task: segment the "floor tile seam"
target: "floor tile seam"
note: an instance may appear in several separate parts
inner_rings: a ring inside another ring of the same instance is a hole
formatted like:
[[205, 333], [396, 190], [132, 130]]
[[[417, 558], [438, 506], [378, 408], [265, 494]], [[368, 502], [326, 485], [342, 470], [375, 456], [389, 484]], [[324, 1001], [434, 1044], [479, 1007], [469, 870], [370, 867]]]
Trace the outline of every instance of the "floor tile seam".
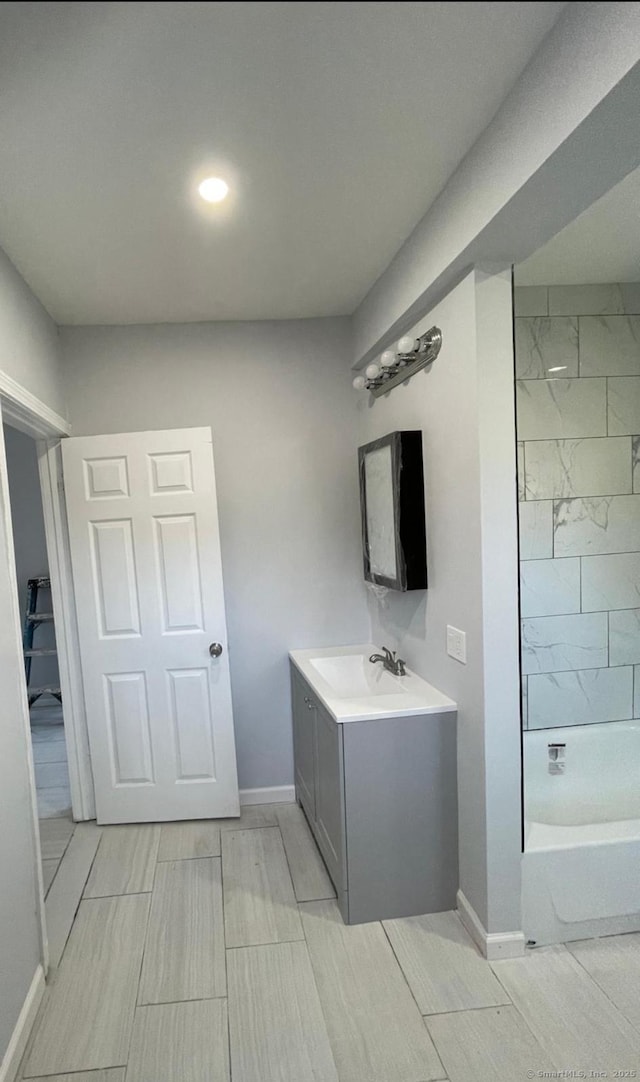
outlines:
[[572, 952], [567, 944], [568, 953], [580, 967], [592, 984], [601, 991], [616, 1012], [620, 1014], [632, 1027], [635, 1031], [640, 1032], [640, 1020], [636, 1022], [629, 1018], [624, 1011], [612, 998], [604, 987], [600, 983], [586, 968], [579, 958]]
[[147, 908], [143, 942], [138, 968], [138, 972], [134, 990], [133, 1003], [127, 1048], [126, 1061], [124, 1065], [128, 1072], [128, 1067], [130, 1056], [135, 1022], [135, 1018], [140, 992], [141, 978], [146, 948], [151, 912], [152, 896], [152, 892], [144, 892], [144, 896], [149, 896], [149, 902]]
[[[300, 923], [303, 931], [303, 939], [298, 939], [256, 944], [251, 944], [226, 948], [226, 952], [265, 948], [282, 945], [286, 943], [300, 943], [304, 944], [315, 991], [320, 1008], [331, 1055], [336, 1071], [336, 1077], [338, 1077], [338, 1069], [330, 1036], [328, 1023], [319, 989], [310, 949], [304, 930], [304, 925], [299, 910], [299, 903], [295, 903], [298, 910]], [[230, 1065], [231, 1077], [232, 1082], [232, 1069]]]
[[221, 859], [221, 853], [216, 854], [205, 854], [207, 855], [200, 854], [192, 856], [157, 857], [156, 864], [172, 863], [210, 859]]
[[291, 943], [307, 942], [306, 937], [303, 935], [296, 938], [288, 938], [250, 943], [236, 944], [224, 947], [226, 951], [250, 949], [276, 946]]
[[288, 872], [293, 896], [298, 914], [298, 918], [302, 926], [301, 916], [298, 908], [300, 900], [297, 895], [292, 870], [292, 868], [284, 837], [279, 821], [277, 821], [277, 828], [279, 832]]
[[219, 1001], [227, 1001], [229, 995], [221, 995], [217, 996], [199, 996], [190, 998], [180, 999], [140, 1002], [136, 1001], [135, 1010], [136, 1011], [152, 1008], [185, 1004], [214, 1002]]
[[[516, 1002], [512, 1000], [513, 1007], [531, 1035], [533, 1039], [553, 1064], [555, 1069], [560, 1070], [564, 1070], [566, 1066], [565, 1062], [555, 1061], [552, 1049], [547, 1046], [544, 1036], [539, 1036], [528, 1017]], [[496, 970], [495, 964], [491, 964], [492, 971], [508, 996], [510, 994], [500, 979], [499, 974]]]
[[154, 880], [152, 890], [148, 892], [151, 896], [148, 918], [142, 957], [142, 961], [136, 996], [136, 1007], [160, 1005], [165, 1002], [195, 1002], [201, 999], [218, 998], [227, 998], [227, 996], [203, 997], [197, 997], [193, 1000], [189, 999], [170, 1001], [162, 1001], [155, 1003], [140, 1002], [141, 984], [141, 978], [147, 951], [153, 901], [157, 885], [157, 874], [159, 866], [170, 863], [176, 864], [189, 863], [196, 861], [219, 861], [220, 867], [222, 918], [222, 930], [225, 972], [225, 988], [228, 994], [225, 933], [224, 922], [224, 905], [222, 856], [218, 857], [202, 857], [186, 858], [182, 860], [156, 860], [154, 870]]
[[116, 1070], [126, 1070], [129, 1063], [116, 1063], [105, 1067], [82, 1069], [78, 1071], [62, 1071], [58, 1070], [53, 1073], [18, 1076], [20, 1082], [34, 1082], [35, 1079], [48, 1078], [54, 1079], [68, 1075], [72, 1077], [75, 1075], [88, 1074]]
[[506, 1007], [515, 1007], [514, 1001], [510, 1000], [508, 1002], [487, 1004], [464, 1007], [451, 1007], [439, 1010], [422, 1013], [422, 1018], [427, 1019], [452, 1014], [462, 1014], [474, 1011], [478, 1012], [492, 1010], [500, 1010]]
[[[82, 885], [77, 903], [76, 903], [68, 933], [66, 938], [57, 965], [47, 973], [47, 980], [51, 974], [53, 984], [62, 963], [68, 942], [76, 922], [80, 906], [84, 898], [84, 891], [89, 880], [98, 852], [102, 835], [102, 833], [97, 844], [84, 881]], [[68, 843], [69, 844], [74, 835], [77, 824], [74, 824], [74, 829]], [[44, 921], [46, 926], [46, 903], [45, 905]]]
[[102, 894], [86, 896], [83, 894], [81, 898], [81, 902], [90, 902], [118, 898], [126, 898], [152, 895], [153, 889], [146, 891], [135, 891], [112, 894]]
[[443, 1072], [442, 1078], [446, 1078], [446, 1072], [444, 1072], [444, 1065], [438, 1048], [426, 1024], [415, 995], [414, 994], [406, 974], [400, 962], [383, 921], [376, 922], [381, 928], [385, 939], [391, 951], [392, 956], [409, 991], [409, 993], [419, 1015], [430, 1039]]

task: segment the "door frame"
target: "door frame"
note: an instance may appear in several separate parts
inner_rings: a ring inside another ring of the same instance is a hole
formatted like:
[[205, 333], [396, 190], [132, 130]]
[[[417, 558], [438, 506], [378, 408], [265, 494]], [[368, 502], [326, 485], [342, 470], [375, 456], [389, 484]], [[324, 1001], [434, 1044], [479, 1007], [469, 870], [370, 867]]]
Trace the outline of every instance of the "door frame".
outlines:
[[[73, 818], [76, 822], [95, 818], [95, 804], [81, 672], [79, 662], [79, 644], [75, 610], [75, 600], [67, 535], [66, 509], [61, 464], [60, 440], [71, 435], [71, 425], [5, 373], [0, 372], [0, 403], [2, 419], [35, 440], [37, 450], [46, 544], [51, 580], [60, 684], [64, 705], [64, 725]], [[7, 477], [2, 477], [2, 505], [0, 509], [6, 521], [11, 522]], [[28, 707], [26, 722], [29, 736]]]
[[[71, 428], [68, 422], [6, 373], [0, 370], [0, 425], [5, 421], [35, 440], [37, 446], [46, 540], [52, 583], [52, 598], [56, 611], [56, 630], [61, 689], [65, 698], [64, 713], [65, 740], [67, 748], [73, 818], [79, 820], [93, 818], [93, 781], [88, 753], [88, 739], [77, 653], [74, 646], [77, 641], [73, 584], [66, 563], [63, 528], [66, 523], [63, 487], [58, 485], [58, 471], [55, 465], [60, 456], [60, 439], [70, 435]], [[26, 685], [22, 678], [21, 715], [29, 777], [32, 818], [32, 831], [35, 859], [36, 903], [40, 934], [42, 964], [46, 975], [48, 967], [48, 943], [45, 916], [44, 889], [36, 789]], [[13, 587], [13, 617], [17, 657], [22, 658], [22, 616], [19, 603], [7, 465], [3, 433], [0, 426], [0, 527], [5, 533], [8, 577]]]
[[91, 820], [96, 818], [94, 786], [90, 755], [75, 603], [75, 594], [71, 567], [60, 439], [37, 440], [38, 458], [46, 542], [51, 580], [51, 593], [54, 612], [60, 684], [64, 706], [64, 724], [73, 817], [75, 821]]

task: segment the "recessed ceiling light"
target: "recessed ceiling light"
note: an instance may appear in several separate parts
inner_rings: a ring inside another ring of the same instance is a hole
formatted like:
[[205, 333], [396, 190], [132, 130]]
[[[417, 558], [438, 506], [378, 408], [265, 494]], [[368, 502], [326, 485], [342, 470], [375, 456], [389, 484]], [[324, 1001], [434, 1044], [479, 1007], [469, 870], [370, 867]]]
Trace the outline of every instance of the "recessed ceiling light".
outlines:
[[548, 369], [548, 373], [562, 371], [566, 370], [568, 366], [556, 366]]
[[229, 187], [223, 179], [216, 177], [209, 177], [202, 181], [198, 187], [198, 191], [201, 197], [206, 201], [212, 203], [216, 203], [222, 201], [227, 195], [229, 191]]

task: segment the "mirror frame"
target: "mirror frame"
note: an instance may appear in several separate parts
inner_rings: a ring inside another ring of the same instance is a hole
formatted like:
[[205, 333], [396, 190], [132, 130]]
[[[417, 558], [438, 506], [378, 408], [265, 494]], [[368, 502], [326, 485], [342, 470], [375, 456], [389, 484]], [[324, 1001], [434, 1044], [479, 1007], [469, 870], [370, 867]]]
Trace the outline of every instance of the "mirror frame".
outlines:
[[[423, 590], [428, 586], [425, 508], [425, 496], [421, 430], [393, 432], [358, 448], [359, 475], [364, 574], [365, 580], [375, 585], [398, 591]], [[374, 573], [371, 566], [368, 524], [365, 463], [367, 455], [388, 446], [391, 450], [391, 461], [396, 569], [395, 579]]]

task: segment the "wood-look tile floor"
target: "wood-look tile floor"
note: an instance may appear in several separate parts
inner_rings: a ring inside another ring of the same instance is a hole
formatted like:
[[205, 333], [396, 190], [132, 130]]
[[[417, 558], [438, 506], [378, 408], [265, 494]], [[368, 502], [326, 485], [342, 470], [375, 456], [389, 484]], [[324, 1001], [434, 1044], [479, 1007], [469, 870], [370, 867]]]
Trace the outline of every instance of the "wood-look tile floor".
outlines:
[[[342, 922], [332, 889], [299, 808], [289, 805], [247, 809], [237, 821], [78, 829], [77, 849], [66, 862], [76, 878], [69, 895], [84, 893], [59, 963], [53, 972], [18, 1077], [33, 1082], [487, 1082], [512, 1082], [539, 1077], [631, 1077], [640, 1074], [640, 934], [532, 951], [523, 958], [489, 964], [480, 957], [454, 912], [347, 927]], [[63, 843], [51, 837], [52, 851]]]

